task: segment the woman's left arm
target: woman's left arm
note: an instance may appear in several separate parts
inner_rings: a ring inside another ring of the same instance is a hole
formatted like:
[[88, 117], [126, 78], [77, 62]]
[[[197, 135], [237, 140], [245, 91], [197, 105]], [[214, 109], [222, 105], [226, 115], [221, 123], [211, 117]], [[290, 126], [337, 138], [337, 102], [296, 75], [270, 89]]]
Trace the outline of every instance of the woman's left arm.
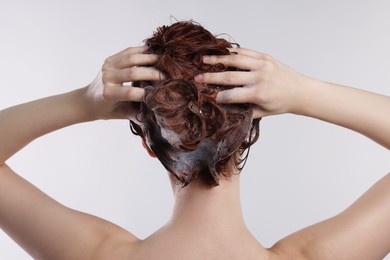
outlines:
[[[61, 128], [79, 123], [101, 119], [128, 118], [132, 116], [121, 101], [141, 101], [143, 96], [143, 89], [132, 87], [121, 87], [122, 83], [137, 80], [160, 80], [159, 72], [154, 69], [141, 66], [152, 64], [158, 59], [155, 55], [143, 54], [145, 47], [136, 47], [127, 49], [107, 59], [96, 79], [86, 87], [62, 94], [45, 98], [16, 106], [0, 111], [0, 227], [22, 247], [36, 259], [96, 259], [96, 253], [103, 248], [102, 243], [112, 234], [128, 233], [108, 222], [93, 216], [72, 210], [55, 201], [15, 173], [5, 162], [14, 154], [36, 138]], [[130, 233], [127, 238], [136, 240]]]
[[147, 47], [133, 47], [118, 53], [106, 59], [102, 69], [94, 81], [86, 87], [67, 93], [49, 97], [16, 106], [0, 111], [0, 165], [4, 164], [6, 160], [30, 142], [39, 137], [48, 133], [64, 127], [79, 123], [101, 119], [127, 119], [131, 116], [124, 106], [120, 106], [121, 101], [142, 101], [144, 90], [140, 88], [130, 87], [122, 87], [122, 82], [129, 82], [137, 80], [158, 80], [162, 77], [159, 72], [152, 68], [142, 67], [142, 65], [150, 65], [157, 61], [157, 55], [143, 54]]
[[43, 135], [58, 129], [71, 125], [96, 119], [92, 113], [89, 113], [87, 108], [89, 101], [86, 97], [87, 88], [82, 88], [71, 92], [45, 98], [16, 106], [0, 111], [0, 165], [5, 163], [5, 161], [31, 141]]

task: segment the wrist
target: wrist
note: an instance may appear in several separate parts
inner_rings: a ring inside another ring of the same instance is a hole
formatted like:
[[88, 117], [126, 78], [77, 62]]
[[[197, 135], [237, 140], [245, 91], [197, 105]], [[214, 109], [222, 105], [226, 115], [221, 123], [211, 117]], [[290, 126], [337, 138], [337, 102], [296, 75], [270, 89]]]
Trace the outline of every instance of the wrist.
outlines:
[[313, 117], [315, 114], [315, 110], [317, 107], [317, 103], [321, 101], [322, 96], [321, 91], [325, 89], [328, 83], [313, 78], [305, 77], [298, 85], [295, 95], [295, 101], [296, 99], [295, 105], [292, 109], [291, 112], [294, 114], [305, 116]]
[[88, 87], [84, 87], [72, 91], [67, 94], [71, 97], [70, 98], [69, 104], [74, 113], [77, 117], [77, 121], [81, 122], [85, 122], [92, 121], [100, 119], [99, 115], [96, 111], [96, 104], [92, 101], [94, 100], [89, 97], [88, 91]]

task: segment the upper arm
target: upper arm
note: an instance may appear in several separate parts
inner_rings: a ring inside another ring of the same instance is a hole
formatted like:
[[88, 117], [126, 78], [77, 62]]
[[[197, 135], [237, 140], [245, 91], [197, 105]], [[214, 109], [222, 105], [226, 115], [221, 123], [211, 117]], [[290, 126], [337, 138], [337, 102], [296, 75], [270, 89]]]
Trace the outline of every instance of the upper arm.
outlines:
[[346, 210], [340, 214], [332, 218], [301, 230], [281, 240], [273, 246], [273, 250], [285, 254], [293, 254], [301, 257], [304, 259], [383, 259], [390, 251], [390, 174], [387, 174]]
[[131, 234], [112, 224], [99, 218], [70, 209], [62, 205], [48, 196], [28, 182], [16, 174], [5, 164], [0, 167], [0, 227], [32, 256], [37, 259], [89, 259], [92, 254], [93, 256], [103, 243], [115, 235], [122, 234], [126, 234], [129, 239], [137, 240]]

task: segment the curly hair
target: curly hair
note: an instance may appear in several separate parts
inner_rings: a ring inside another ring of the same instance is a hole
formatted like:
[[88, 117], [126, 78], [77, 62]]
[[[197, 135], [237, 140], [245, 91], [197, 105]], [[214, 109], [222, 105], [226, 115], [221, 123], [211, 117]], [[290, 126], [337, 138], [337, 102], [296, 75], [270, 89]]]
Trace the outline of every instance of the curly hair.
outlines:
[[233, 156], [236, 169], [241, 170], [245, 163], [248, 153], [243, 157], [244, 152], [259, 138], [259, 119], [252, 120], [253, 108], [248, 104], [241, 104], [225, 105], [216, 103], [216, 95], [222, 89], [242, 86], [222, 86], [211, 84], [202, 84], [194, 81], [194, 76], [201, 73], [209, 72], [233, 71], [237, 68], [227, 67], [221, 64], [209, 65], [202, 62], [202, 56], [207, 55], [232, 55], [228, 49], [233, 44], [224, 39], [216, 37], [200, 25], [190, 21], [185, 21], [157, 28], [152, 37], [145, 40], [148, 47], [147, 53], [159, 55], [158, 62], [153, 66], [164, 74], [164, 80], [153, 82], [134, 81], [132, 86], [145, 87], [145, 93], [144, 102], [138, 104], [138, 117], [141, 125], [131, 121], [131, 128], [133, 133], [146, 139], [151, 149], [167, 170], [176, 177], [184, 187], [197, 177], [201, 177], [207, 184], [214, 186], [219, 184], [220, 174], [230, 177], [229, 164]]

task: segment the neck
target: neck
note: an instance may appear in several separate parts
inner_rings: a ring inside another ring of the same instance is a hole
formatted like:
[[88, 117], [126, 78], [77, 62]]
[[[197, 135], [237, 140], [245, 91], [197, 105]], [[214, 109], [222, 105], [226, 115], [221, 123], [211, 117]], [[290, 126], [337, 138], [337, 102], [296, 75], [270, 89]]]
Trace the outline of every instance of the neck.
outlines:
[[215, 238], [215, 236], [224, 238], [228, 238], [245, 235], [251, 235], [247, 229], [243, 219], [240, 200], [239, 179], [239, 175], [234, 175], [228, 179], [221, 178], [219, 186], [213, 187], [209, 187], [200, 180], [196, 180], [192, 182], [187, 186], [183, 188], [177, 185], [173, 184], [175, 203], [172, 218], [168, 224], [188, 231], [201, 232]]
[[[209, 254], [219, 253], [219, 258], [226, 259], [268, 259], [269, 253], [265, 248], [260, 245], [247, 228], [243, 219], [240, 200], [239, 175], [233, 175], [229, 179], [221, 178], [219, 186], [213, 187], [209, 187], [200, 180], [194, 180], [187, 186], [182, 188], [171, 179], [175, 198], [175, 203], [171, 219], [164, 227], [160, 233], [166, 232], [164, 238], [175, 244], [175, 242], [179, 243], [186, 248], [190, 245], [195, 245]], [[176, 235], [172, 237], [168, 236], [169, 233]], [[175, 241], [178, 237], [180, 242]]]

